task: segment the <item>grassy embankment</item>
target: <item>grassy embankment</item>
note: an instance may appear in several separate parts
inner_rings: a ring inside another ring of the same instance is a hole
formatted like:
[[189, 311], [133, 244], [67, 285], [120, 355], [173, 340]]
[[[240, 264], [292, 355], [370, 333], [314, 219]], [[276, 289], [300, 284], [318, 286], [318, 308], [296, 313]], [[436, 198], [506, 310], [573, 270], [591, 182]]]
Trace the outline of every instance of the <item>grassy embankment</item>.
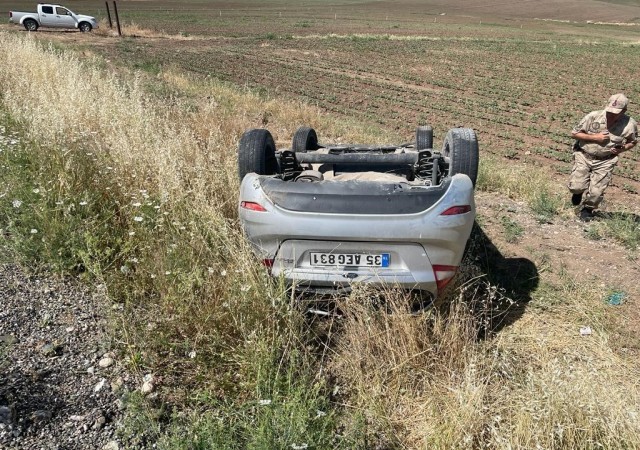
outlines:
[[[161, 448], [385, 448], [639, 448], [637, 365], [614, 352], [600, 291], [577, 284], [568, 274], [558, 274], [563, 283], [555, 286], [543, 278], [517, 302], [529, 302], [526, 311], [511, 326], [494, 335], [485, 328], [504, 318], [494, 316], [512, 293], [493, 284], [491, 260], [483, 259], [483, 251], [472, 252], [465, 275], [451, 293], [451, 308], [417, 316], [408, 315], [398, 294], [388, 294], [392, 315], [374, 306], [367, 291], [359, 291], [341, 302], [342, 318], [310, 324], [278, 283], [270, 281], [252, 257], [239, 233], [235, 210], [237, 186], [234, 151], [240, 133], [267, 118], [276, 138], [287, 140], [298, 124], [307, 123], [322, 129], [324, 137], [356, 141], [380, 140], [362, 127], [336, 123], [305, 106], [263, 99], [220, 84], [166, 72], [150, 82], [143, 76], [107, 73], [98, 61], [81, 62], [71, 54], [40, 47], [31, 40], [0, 34], [2, 123], [19, 133], [21, 144], [3, 145], [0, 207], [5, 256], [29, 266], [79, 274], [94, 283], [104, 283], [114, 304], [112, 326], [122, 363], [139, 375], [152, 371], [160, 380], [159, 399], [150, 400], [132, 392], [122, 438], [132, 446], [156, 441]], [[528, 195], [518, 188], [518, 167], [498, 179], [488, 160], [480, 178], [481, 189], [510, 188], [515, 197]], [[586, 340], [575, 332], [586, 323], [596, 331]], [[529, 203], [554, 193], [543, 184]], [[527, 176], [544, 176], [528, 169]]]

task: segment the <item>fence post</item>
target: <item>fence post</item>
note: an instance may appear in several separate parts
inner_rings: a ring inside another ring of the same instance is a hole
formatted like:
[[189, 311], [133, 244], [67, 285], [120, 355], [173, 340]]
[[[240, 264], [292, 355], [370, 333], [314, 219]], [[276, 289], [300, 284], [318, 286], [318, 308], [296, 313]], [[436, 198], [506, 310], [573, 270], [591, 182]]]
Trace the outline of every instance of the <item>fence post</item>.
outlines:
[[117, 27], [119, 37], [120, 36], [122, 36], [121, 29], [118, 12], [117, 7], [116, 0], [113, 0], [113, 3], [115, 16]]
[[109, 23], [109, 28], [112, 29], [113, 27], [110, 11], [109, 5], [107, 0], [105, 0], [105, 4]]

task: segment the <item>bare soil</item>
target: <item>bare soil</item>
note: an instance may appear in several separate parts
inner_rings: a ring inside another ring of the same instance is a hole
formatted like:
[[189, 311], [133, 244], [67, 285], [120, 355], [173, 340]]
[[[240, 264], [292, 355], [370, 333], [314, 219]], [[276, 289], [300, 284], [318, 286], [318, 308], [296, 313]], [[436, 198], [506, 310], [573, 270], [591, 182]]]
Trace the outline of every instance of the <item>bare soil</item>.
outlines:
[[[609, 320], [616, 334], [614, 341], [620, 350], [627, 352], [632, 351], [640, 356], [640, 312], [637, 306], [640, 301], [640, 262], [635, 251], [625, 248], [609, 236], [603, 235], [597, 240], [590, 238], [589, 230], [596, 222], [585, 223], [572, 215], [573, 211], [563, 211], [568, 216], [554, 218], [551, 222], [541, 223], [522, 202], [518, 202], [495, 193], [476, 192], [477, 209], [482, 229], [504, 258], [516, 259], [521, 258], [533, 262], [541, 279], [548, 283], [559, 285], [570, 280], [601, 293], [603, 303], [609, 295], [616, 292], [625, 294], [623, 304], [608, 307]], [[522, 236], [512, 243], [503, 224], [504, 216], [517, 223], [523, 228]], [[618, 197], [610, 200], [603, 214], [627, 210]], [[640, 212], [632, 213], [636, 221], [640, 223]]]

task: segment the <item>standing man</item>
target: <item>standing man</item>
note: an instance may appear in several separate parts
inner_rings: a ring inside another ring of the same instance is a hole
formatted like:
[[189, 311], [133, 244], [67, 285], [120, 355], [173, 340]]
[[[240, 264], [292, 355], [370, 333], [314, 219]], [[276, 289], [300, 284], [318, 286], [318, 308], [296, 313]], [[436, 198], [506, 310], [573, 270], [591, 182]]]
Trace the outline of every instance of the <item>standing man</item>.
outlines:
[[593, 219], [593, 210], [597, 208], [603, 198], [604, 192], [612, 179], [612, 172], [618, 161], [618, 155], [633, 148], [637, 142], [637, 124], [635, 120], [626, 114], [629, 99], [623, 94], [619, 93], [611, 96], [604, 110], [593, 111], [586, 115], [572, 131], [571, 135], [576, 141], [573, 148], [574, 163], [568, 186], [572, 194], [572, 204], [576, 206], [583, 204], [579, 216], [582, 221], [589, 221]]

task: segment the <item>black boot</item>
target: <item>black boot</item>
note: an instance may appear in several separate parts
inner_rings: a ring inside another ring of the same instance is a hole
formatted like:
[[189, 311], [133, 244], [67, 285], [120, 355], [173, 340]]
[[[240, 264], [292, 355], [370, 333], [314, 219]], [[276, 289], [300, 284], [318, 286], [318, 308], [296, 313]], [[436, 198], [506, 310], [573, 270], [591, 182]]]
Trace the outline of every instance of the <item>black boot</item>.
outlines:
[[594, 215], [592, 209], [587, 208], [583, 207], [579, 214], [580, 220], [585, 221], [583, 222], [588, 222], [594, 219]]

